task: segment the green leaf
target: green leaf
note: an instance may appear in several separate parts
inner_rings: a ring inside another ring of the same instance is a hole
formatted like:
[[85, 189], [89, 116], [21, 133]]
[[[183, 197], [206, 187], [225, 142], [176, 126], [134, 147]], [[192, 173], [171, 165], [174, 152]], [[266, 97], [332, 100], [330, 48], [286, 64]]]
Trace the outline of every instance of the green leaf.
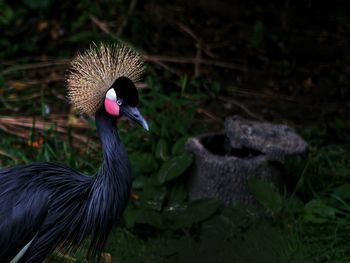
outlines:
[[184, 146], [187, 141], [188, 137], [186, 136], [187, 137], [183, 137], [176, 141], [174, 145], [173, 144], [172, 153], [174, 155], [179, 155], [183, 153], [184, 151]]
[[158, 173], [158, 182], [161, 184], [174, 179], [180, 176], [181, 175], [188, 169], [192, 162], [192, 155], [188, 154], [182, 154], [184, 155], [177, 156], [169, 160], [164, 162]]
[[164, 161], [169, 158], [169, 150], [168, 145], [166, 141], [166, 140], [161, 138], [158, 142], [156, 146], [156, 150], [155, 153], [156, 157]]
[[143, 209], [138, 215], [137, 219], [137, 223], [142, 224], [147, 224], [159, 229], [163, 229], [164, 228], [163, 223], [163, 219], [161, 215], [161, 212], [155, 211], [151, 209]]
[[181, 184], [175, 186], [170, 189], [170, 193], [168, 199], [169, 204], [175, 204], [184, 202], [187, 196], [187, 192], [184, 185], [183, 184], [179, 185]]
[[198, 200], [193, 202], [189, 204], [188, 214], [193, 218], [193, 222], [200, 222], [206, 219], [216, 212], [220, 205], [220, 202], [214, 199], [206, 199], [204, 200]]
[[163, 202], [166, 196], [167, 192], [165, 187], [161, 187], [155, 188], [157, 187], [153, 187], [145, 189], [144, 193], [141, 195], [142, 201], [143, 206], [151, 209], [159, 211], [161, 210], [163, 206]]
[[200, 200], [192, 202], [188, 205], [184, 204], [181, 205], [179, 204], [171, 206], [164, 212], [164, 216], [166, 217], [168, 222], [167, 227], [173, 229], [179, 229], [187, 227], [191, 227], [195, 223], [201, 222], [212, 216], [216, 212], [219, 207], [220, 203], [213, 199], [209, 199], [205, 200]]
[[285, 200], [284, 204], [284, 208], [290, 215], [294, 215], [298, 214], [303, 213], [304, 209], [304, 203], [299, 199], [295, 197], [294, 198], [290, 198], [286, 200]]
[[350, 184], [348, 183], [346, 183], [338, 187], [333, 191], [333, 195], [334, 195], [343, 200], [350, 199]]
[[153, 198], [155, 194], [161, 192], [166, 191], [166, 188], [163, 186], [159, 185], [157, 176], [155, 175], [150, 176], [144, 185], [144, 190], [142, 193], [142, 200], [146, 200], [145, 201], [149, 200]]
[[264, 26], [262, 22], [257, 20], [254, 26], [254, 31], [251, 40], [252, 45], [254, 48], [258, 48], [261, 44], [263, 40], [264, 34]]
[[267, 209], [273, 212], [277, 212], [281, 211], [282, 207], [282, 196], [278, 193], [275, 190], [273, 186], [269, 183], [257, 178], [252, 178], [248, 181], [248, 185], [251, 191], [254, 193], [257, 200], [260, 203]]
[[124, 221], [127, 228], [133, 228], [136, 222], [137, 218], [139, 215], [141, 211], [141, 209], [137, 208], [130, 202], [124, 211], [123, 216]]
[[322, 223], [326, 222], [331, 219], [334, 219], [336, 215], [336, 209], [326, 204], [321, 200], [317, 199], [313, 200], [312, 200], [305, 205], [304, 214], [304, 219], [309, 222], [314, 223]]
[[135, 189], [143, 189], [145, 185], [147, 178], [144, 176], [139, 176], [135, 178], [132, 183], [132, 188]]
[[8, 25], [15, 17], [13, 9], [9, 6], [7, 4], [3, 3], [0, 2], [0, 8], [1, 12], [0, 19], [0, 25]]
[[186, 204], [174, 204], [170, 206], [163, 212], [163, 215], [166, 220], [166, 227], [174, 230], [192, 226], [193, 221], [192, 219], [187, 213], [188, 209], [188, 205]]
[[158, 163], [157, 162], [152, 155], [144, 153], [137, 152], [129, 155], [130, 160], [132, 169], [132, 173], [134, 177], [136, 177], [152, 173], [156, 171], [158, 167]]

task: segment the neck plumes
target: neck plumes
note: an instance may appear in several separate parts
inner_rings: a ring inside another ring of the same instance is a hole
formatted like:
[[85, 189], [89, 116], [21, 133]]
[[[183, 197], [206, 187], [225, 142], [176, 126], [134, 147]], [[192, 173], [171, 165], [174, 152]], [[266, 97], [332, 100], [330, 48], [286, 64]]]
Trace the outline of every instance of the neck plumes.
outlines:
[[116, 118], [106, 113], [105, 109], [101, 109], [95, 114], [97, 128], [102, 147], [103, 157], [103, 161], [101, 167], [96, 176], [90, 190], [90, 194], [84, 216], [85, 224], [92, 228], [83, 230], [92, 237], [89, 250], [89, 257], [94, 258], [99, 256], [105, 244], [113, 226], [119, 219], [129, 197], [131, 182], [131, 174], [129, 161], [125, 150], [119, 138], [116, 126]]
[[129, 197], [131, 181], [131, 175], [129, 159], [128, 159], [126, 151], [120, 140], [117, 130], [116, 123], [116, 118], [108, 114], [104, 109], [100, 109], [96, 114], [96, 124], [102, 147], [103, 161], [94, 183], [93, 190], [104, 206], [107, 204], [113, 205], [112, 209], [120, 215]]

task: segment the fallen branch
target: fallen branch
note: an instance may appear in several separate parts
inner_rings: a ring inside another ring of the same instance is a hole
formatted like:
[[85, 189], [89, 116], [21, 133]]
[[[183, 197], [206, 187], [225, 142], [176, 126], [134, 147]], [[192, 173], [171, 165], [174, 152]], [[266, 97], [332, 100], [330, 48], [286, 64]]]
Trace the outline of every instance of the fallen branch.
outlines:
[[1, 71], [1, 75], [3, 75], [4, 76], [14, 72], [19, 71], [35, 69], [51, 67], [58, 66], [65, 66], [71, 61], [67, 59], [57, 59], [57, 60], [41, 62], [27, 64], [17, 65], [6, 69]]
[[[86, 121], [81, 119], [77, 119], [74, 123], [68, 123], [66, 116], [64, 115], [53, 114], [49, 119], [45, 120], [38, 118], [35, 119], [35, 127], [33, 128], [45, 129], [49, 129], [54, 124], [55, 124], [60, 127], [68, 127], [68, 126], [76, 128], [89, 128], [89, 127]], [[33, 118], [31, 117], [16, 117], [4, 116], [0, 116], [0, 123], [1, 123], [9, 125], [14, 125], [32, 128], [33, 124]]]
[[[88, 125], [86, 121], [79, 119], [72, 123], [68, 123], [67, 119], [60, 115], [54, 115], [54, 117], [47, 121], [38, 118], [33, 123], [33, 119], [28, 117], [16, 117], [0, 116], [0, 129], [10, 134], [26, 139], [30, 137], [32, 128], [37, 130], [46, 131], [52, 128], [55, 131], [62, 134], [67, 134], [68, 130], [68, 127], [79, 128], [88, 128]], [[72, 137], [82, 143], [88, 144], [91, 140], [87, 137], [74, 132], [72, 132], [71, 135]], [[77, 143], [76, 146], [80, 146]]]

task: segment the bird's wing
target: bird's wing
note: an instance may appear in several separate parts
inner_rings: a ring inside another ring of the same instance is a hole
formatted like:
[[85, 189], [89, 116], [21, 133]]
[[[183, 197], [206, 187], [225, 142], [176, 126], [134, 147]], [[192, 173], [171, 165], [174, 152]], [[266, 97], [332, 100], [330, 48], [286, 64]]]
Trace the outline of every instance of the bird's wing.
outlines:
[[[27, 191], [29, 190], [19, 193], [6, 191], [0, 192], [0, 262], [9, 262], [16, 257], [31, 240], [33, 240], [46, 216], [48, 209], [48, 198], [44, 191]], [[0, 185], [0, 190], [2, 190]]]

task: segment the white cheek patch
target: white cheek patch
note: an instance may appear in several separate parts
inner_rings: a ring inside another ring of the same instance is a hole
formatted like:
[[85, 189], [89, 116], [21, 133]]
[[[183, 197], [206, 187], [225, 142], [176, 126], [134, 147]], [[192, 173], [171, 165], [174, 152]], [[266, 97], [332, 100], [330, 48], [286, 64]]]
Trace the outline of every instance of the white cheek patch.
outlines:
[[115, 101], [117, 100], [117, 96], [115, 91], [112, 87], [111, 90], [110, 88], [106, 94], [106, 97], [108, 100]]
[[119, 113], [120, 109], [118, 105], [115, 100], [111, 100], [107, 98], [106, 98], [104, 102], [105, 110], [110, 114], [115, 116], [119, 116]]
[[104, 99], [104, 104], [106, 111], [110, 114], [115, 116], [119, 116], [120, 110], [119, 106], [117, 103], [117, 96], [115, 91], [112, 87], [106, 94], [105, 101]]

